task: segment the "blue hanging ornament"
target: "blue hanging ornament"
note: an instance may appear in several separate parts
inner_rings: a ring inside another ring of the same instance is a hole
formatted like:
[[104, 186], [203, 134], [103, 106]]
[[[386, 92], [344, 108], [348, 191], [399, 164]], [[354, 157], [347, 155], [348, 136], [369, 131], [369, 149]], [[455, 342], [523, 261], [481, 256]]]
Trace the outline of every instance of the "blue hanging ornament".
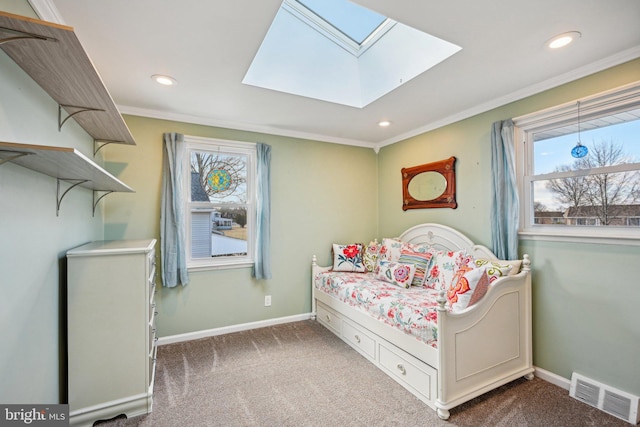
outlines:
[[572, 148], [571, 153], [572, 157], [577, 158], [581, 158], [585, 157], [588, 153], [588, 147], [581, 145], [580, 134], [580, 103], [578, 100], [577, 105], [578, 130], [578, 140], [575, 147]]
[[571, 155], [575, 158], [581, 158], [585, 157], [588, 153], [588, 147], [584, 146], [578, 141], [576, 145], [571, 151]]

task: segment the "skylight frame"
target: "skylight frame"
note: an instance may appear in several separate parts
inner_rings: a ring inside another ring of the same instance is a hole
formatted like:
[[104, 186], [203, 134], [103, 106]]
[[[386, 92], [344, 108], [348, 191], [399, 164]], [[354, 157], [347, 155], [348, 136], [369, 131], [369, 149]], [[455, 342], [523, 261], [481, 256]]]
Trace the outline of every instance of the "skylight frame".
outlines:
[[330, 40], [356, 57], [360, 56], [368, 50], [378, 40], [396, 24], [396, 21], [386, 18], [369, 36], [364, 39], [362, 43], [358, 43], [335, 26], [296, 0], [283, 0], [282, 8]]

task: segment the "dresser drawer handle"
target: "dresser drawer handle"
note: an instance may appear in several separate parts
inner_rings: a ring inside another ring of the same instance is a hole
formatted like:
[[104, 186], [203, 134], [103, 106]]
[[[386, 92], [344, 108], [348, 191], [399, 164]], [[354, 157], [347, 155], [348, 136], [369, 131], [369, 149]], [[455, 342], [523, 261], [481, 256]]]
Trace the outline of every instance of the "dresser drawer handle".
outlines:
[[406, 370], [404, 366], [402, 365], [404, 364], [399, 364], [398, 363], [397, 368], [400, 372], [402, 375], [406, 375]]
[[357, 335], [355, 335], [355, 339], [357, 343], [360, 343], [361, 341], [360, 337]]
[[330, 323], [331, 321], [331, 316], [328, 314], [326, 314], [326, 321]]

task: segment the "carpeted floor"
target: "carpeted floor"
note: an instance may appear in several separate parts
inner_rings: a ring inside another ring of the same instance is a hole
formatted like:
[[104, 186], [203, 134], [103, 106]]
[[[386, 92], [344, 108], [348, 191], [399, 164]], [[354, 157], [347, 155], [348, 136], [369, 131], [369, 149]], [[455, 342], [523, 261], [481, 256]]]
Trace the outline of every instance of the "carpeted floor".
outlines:
[[440, 420], [436, 413], [315, 321], [303, 321], [169, 345], [159, 347], [153, 411], [150, 415], [128, 419], [122, 417], [98, 424], [102, 427], [137, 426], [161, 427], [234, 426], [450, 426], [484, 427], [547, 426], [577, 427], [631, 426], [625, 422], [569, 397], [567, 391], [537, 378], [532, 381], [517, 380], [453, 409], [449, 421]]

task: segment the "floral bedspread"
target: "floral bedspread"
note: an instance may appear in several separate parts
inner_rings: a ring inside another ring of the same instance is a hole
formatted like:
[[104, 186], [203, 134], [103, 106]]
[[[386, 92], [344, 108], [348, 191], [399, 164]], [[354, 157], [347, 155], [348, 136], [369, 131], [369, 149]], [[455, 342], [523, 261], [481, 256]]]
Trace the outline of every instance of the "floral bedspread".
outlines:
[[365, 312], [371, 316], [414, 336], [432, 347], [437, 348], [437, 301], [438, 291], [430, 288], [415, 286], [408, 289], [399, 287], [387, 282], [375, 279], [373, 273], [353, 273], [328, 271], [318, 274], [314, 279], [314, 284], [316, 288], [340, 300]]

